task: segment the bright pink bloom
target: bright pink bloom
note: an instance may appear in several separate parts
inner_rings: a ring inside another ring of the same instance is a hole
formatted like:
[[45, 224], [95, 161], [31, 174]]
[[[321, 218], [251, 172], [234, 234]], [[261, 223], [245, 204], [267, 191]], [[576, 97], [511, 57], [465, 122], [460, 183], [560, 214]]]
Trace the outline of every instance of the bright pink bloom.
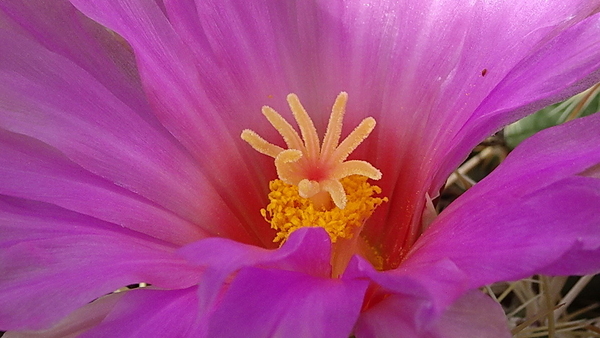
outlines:
[[[534, 273], [577, 274], [600, 272], [600, 114], [545, 131], [517, 148], [500, 168], [453, 203], [421, 234], [426, 195], [435, 197], [449, 175], [484, 137], [545, 105], [573, 95], [600, 80], [600, 0], [465, 1], [235, 0], [81, 0], [40, 2], [4, 0], [0, 3], [0, 302], [0, 330], [39, 331], [43, 337], [82, 333], [82, 337], [264, 337], [268, 336], [363, 337], [508, 337], [500, 306], [473, 290], [491, 282], [520, 278]], [[259, 154], [239, 138], [242, 129], [252, 129], [271, 142], [281, 139], [259, 114], [262, 106], [267, 104], [291, 120], [284, 98], [291, 92], [299, 96], [320, 132], [324, 132], [333, 100], [342, 90], [350, 94], [344, 128], [352, 128], [368, 115], [377, 119], [377, 128], [351, 157], [368, 161], [384, 173], [378, 184], [389, 199], [366, 223], [361, 236], [382, 255], [383, 272], [359, 255], [354, 256], [340, 278], [331, 277], [329, 236], [319, 227], [296, 230], [279, 249], [273, 233], [258, 211], [267, 205], [268, 182], [277, 177], [272, 159]], [[141, 281], [153, 287], [101, 297], [119, 288]]]

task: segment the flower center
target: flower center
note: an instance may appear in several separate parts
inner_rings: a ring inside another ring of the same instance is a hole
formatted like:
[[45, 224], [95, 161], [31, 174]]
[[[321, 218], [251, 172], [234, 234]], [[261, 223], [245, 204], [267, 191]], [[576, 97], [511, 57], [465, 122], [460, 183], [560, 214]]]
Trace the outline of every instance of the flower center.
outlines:
[[270, 223], [272, 228], [279, 231], [273, 242], [279, 242], [286, 239], [293, 231], [303, 227], [320, 226], [328, 232], [333, 243], [337, 242], [338, 238], [350, 239], [377, 207], [383, 203], [387, 198], [374, 197], [375, 194], [381, 194], [381, 188], [370, 185], [367, 181], [367, 177], [358, 175], [352, 175], [341, 179], [341, 183], [347, 195], [346, 207], [342, 209], [335, 207], [328, 210], [316, 208], [314, 202], [310, 199], [304, 198], [299, 195], [298, 187], [283, 182], [277, 179], [270, 182], [269, 203], [266, 208], [261, 210], [262, 216]]
[[277, 232], [274, 242], [282, 242], [297, 228], [319, 226], [327, 231], [333, 243], [341, 239], [351, 239], [354, 235], [359, 233], [365, 220], [388, 198], [373, 197], [381, 192], [381, 188], [368, 184], [367, 179], [379, 180], [382, 175], [380, 171], [366, 161], [352, 160], [346, 161], [347, 157], [368, 137], [377, 122], [371, 117], [366, 118], [340, 143], [342, 125], [348, 94], [343, 92], [338, 95], [334, 104], [325, 135], [321, 144], [314, 124], [295, 94], [288, 94], [287, 100], [294, 117], [298, 124], [302, 138], [284, 118], [271, 108], [266, 106], [262, 108], [263, 114], [283, 138], [289, 149], [284, 149], [268, 142], [252, 131], [245, 129], [240, 136], [256, 150], [275, 159], [275, 164], [279, 178], [270, 182], [269, 205], [260, 212]]

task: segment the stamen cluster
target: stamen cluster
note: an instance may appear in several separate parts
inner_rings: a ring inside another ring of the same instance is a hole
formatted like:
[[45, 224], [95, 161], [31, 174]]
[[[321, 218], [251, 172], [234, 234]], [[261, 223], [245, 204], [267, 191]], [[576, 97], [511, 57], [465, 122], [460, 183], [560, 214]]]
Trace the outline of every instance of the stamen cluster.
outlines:
[[[268, 142], [251, 130], [243, 130], [241, 137], [259, 152], [275, 158], [275, 164], [279, 178], [270, 182], [269, 204], [260, 213], [277, 233], [273, 241], [283, 243], [293, 231], [303, 227], [320, 227], [325, 229], [334, 244], [340, 239], [356, 242], [365, 220], [371, 216], [375, 209], [388, 199], [373, 196], [381, 193], [381, 188], [368, 184], [367, 179], [380, 179], [382, 175], [380, 171], [366, 161], [353, 160], [345, 161], [351, 152], [366, 139], [375, 126], [375, 121], [371, 116], [365, 119], [340, 143], [343, 118], [348, 97], [347, 93], [343, 92], [338, 95], [334, 104], [325, 135], [321, 144], [314, 124], [299, 101], [297, 96], [293, 94], [287, 95], [287, 100], [300, 129], [302, 138], [284, 118], [271, 108], [266, 106], [262, 110], [263, 114], [284, 139], [289, 149], [284, 149]], [[338, 255], [342, 251], [334, 249], [333, 260], [352, 255]], [[352, 244], [343, 247], [353, 248]]]
[[259, 152], [275, 158], [275, 163], [279, 179], [285, 183], [297, 186], [300, 197], [312, 199], [316, 209], [331, 209], [331, 201], [338, 209], [345, 209], [347, 202], [347, 197], [340, 180], [351, 175], [360, 175], [376, 180], [381, 179], [381, 172], [368, 162], [356, 160], [345, 161], [352, 151], [366, 139], [375, 126], [376, 122], [372, 117], [365, 118], [343, 141], [339, 143], [348, 94], [342, 91], [336, 99], [322, 144], [319, 146], [319, 138], [315, 126], [295, 94], [288, 94], [287, 101], [300, 129], [302, 138], [286, 120], [273, 109], [266, 106], [262, 108], [262, 113], [281, 135], [289, 149], [284, 149], [268, 142], [251, 130], [243, 130], [241, 137]]
[[270, 182], [269, 203], [265, 209], [261, 209], [261, 213], [265, 220], [270, 223], [272, 228], [278, 231], [273, 242], [282, 242], [294, 231], [303, 227], [322, 227], [327, 231], [334, 244], [339, 238], [351, 239], [356, 229], [362, 227], [365, 220], [369, 218], [377, 207], [388, 200], [386, 198], [374, 197], [375, 194], [381, 194], [381, 189], [377, 186], [370, 185], [365, 176], [353, 175], [342, 179], [341, 183], [347, 194], [347, 201], [346, 208], [342, 209], [335, 207], [330, 210], [320, 210], [315, 207], [312, 201], [299, 195], [298, 187], [284, 183], [282, 180], [274, 180]]

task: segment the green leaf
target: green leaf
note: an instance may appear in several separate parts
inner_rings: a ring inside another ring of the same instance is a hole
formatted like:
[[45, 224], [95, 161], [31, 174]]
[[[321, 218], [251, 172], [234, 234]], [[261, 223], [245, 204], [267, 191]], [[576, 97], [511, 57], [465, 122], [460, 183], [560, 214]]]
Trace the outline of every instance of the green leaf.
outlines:
[[508, 126], [504, 130], [504, 134], [507, 144], [510, 148], [514, 148], [525, 139], [543, 129], [560, 124], [578, 117], [586, 116], [600, 111], [600, 83], [589, 89], [562, 102], [549, 106]]

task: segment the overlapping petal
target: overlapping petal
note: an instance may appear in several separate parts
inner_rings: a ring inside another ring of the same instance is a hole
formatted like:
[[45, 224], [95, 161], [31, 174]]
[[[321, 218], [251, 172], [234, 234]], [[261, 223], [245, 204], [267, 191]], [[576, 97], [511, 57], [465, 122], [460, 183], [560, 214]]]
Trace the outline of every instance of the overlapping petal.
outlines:
[[187, 259], [192, 264], [204, 268], [199, 290], [201, 308], [207, 311], [211, 309], [216, 298], [221, 293], [224, 283], [242, 268], [255, 266], [265, 268], [280, 269], [304, 273], [320, 278], [327, 278], [331, 275], [330, 256], [331, 258], [330, 239], [326, 232], [320, 228], [300, 229], [292, 234], [283, 246], [276, 250], [270, 250], [225, 239], [213, 238], [198, 241], [180, 249], [179, 254]]
[[246, 268], [240, 271], [224, 296], [219, 306], [211, 317], [208, 333], [209, 337], [313, 337], [334, 337], [345, 338], [349, 336], [358, 317], [363, 298], [368, 282], [364, 280], [345, 281], [327, 278], [321, 278], [293, 271]]
[[141, 338], [154, 336], [159, 337], [199, 337], [202, 332], [197, 320], [198, 304], [195, 286], [187, 289], [173, 290], [163, 290], [139, 289], [127, 292], [114, 306], [110, 312], [101, 323], [80, 335], [79, 337], [93, 338], [110, 337], [132, 337]]
[[[600, 246], [598, 206], [600, 202], [600, 179], [579, 175], [583, 171], [600, 163], [600, 115], [596, 114], [541, 132], [518, 147], [497, 170], [463, 195], [439, 216], [414, 246], [399, 270], [408, 272], [411, 276], [424, 281], [434, 302], [442, 306], [450, 304], [458, 292], [497, 281], [523, 278], [535, 273], [558, 274], [585, 274], [600, 270], [600, 260], [598, 256]], [[431, 268], [440, 262], [450, 262], [456, 269], [449, 270], [443, 275], [443, 279], [456, 278], [463, 283], [440, 284], [440, 273]]]
[[[99, 313], [84, 308], [80, 310], [102, 318], [102, 322], [84, 333], [81, 337], [102, 337], [116, 335], [126, 335], [130, 337], [143, 337], [161, 332], [160, 336], [203, 336], [234, 337], [295, 336], [299, 335], [310, 336], [345, 337], [350, 333], [359, 314], [368, 280], [334, 280], [330, 278], [329, 258], [330, 254], [328, 235], [320, 228], [297, 230], [279, 250], [268, 250], [223, 239], [207, 239], [189, 245], [178, 252], [203, 269], [198, 287], [181, 290], [161, 290], [145, 289], [130, 291], [109, 309], [99, 308]], [[73, 322], [79, 318], [75, 313]], [[219, 301], [214, 302], [215, 295]], [[71, 326], [78, 326], [71, 322]]]
[[147, 102], [141, 87], [139, 77], [136, 71], [135, 58], [131, 50], [125, 46], [122, 40], [117, 38], [114, 34], [86, 17], [65, 0], [61, 0], [44, 3], [21, 0], [5, 0], [0, 5], [0, 19], [2, 26], [11, 31], [14, 38], [19, 37], [33, 40], [47, 50], [65, 57], [90, 74], [108, 90], [135, 111], [143, 112], [147, 107]]
[[[459, 198], [436, 219], [412, 248], [408, 256], [397, 269], [383, 272], [375, 271], [369, 263], [357, 256], [352, 260], [344, 275], [344, 279], [368, 278], [380, 287], [367, 296], [368, 306], [357, 330], [367, 335], [376, 333], [385, 335], [385, 323], [396, 323], [425, 336], [467, 290], [498, 281], [520, 279], [535, 273], [554, 274], [586, 274], [600, 271], [600, 237], [596, 235], [600, 226], [597, 210], [600, 203], [600, 180], [596, 177], [600, 154], [600, 113], [544, 131], [529, 139], [516, 149], [498, 169]], [[402, 302], [402, 310], [394, 315], [386, 314], [376, 315], [380, 308], [395, 309]], [[375, 327], [380, 321], [384, 331], [377, 331]]]
[[60, 338], [83, 337], [115, 337], [119, 336], [136, 337], [147, 337], [151, 336], [172, 337], [201, 336], [203, 331], [196, 319], [198, 308], [197, 296], [195, 287], [179, 290], [164, 290], [142, 289], [108, 295], [82, 307], [72, 313], [55, 326], [47, 330], [33, 331], [13, 331], [6, 334], [7, 338]]
[[[224, 201], [219, 191], [207, 181], [197, 162], [157, 121], [147, 106], [141, 107], [112, 93], [95, 75], [77, 65], [78, 58], [73, 60], [49, 50], [34, 40], [22, 35], [16, 28], [4, 30], [0, 33], [2, 57], [0, 64], [0, 87], [3, 97], [0, 107], [0, 127], [15, 133], [24, 134], [48, 144], [66, 155], [71, 161], [119, 186], [123, 187], [191, 222], [213, 234], [219, 234], [247, 242], [260, 242], [254, 234], [249, 234], [237, 215], [229, 208], [230, 201]], [[99, 41], [91, 40], [90, 44], [93, 48]], [[199, 238], [195, 235], [188, 240]]]
[[[551, 33], [541, 42], [506, 75], [487, 96], [469, 119], [462, 130], [453, 138], [452, 153], [464, 152], [474, 147], [474, 141], [482, 138], [489, 134], [492, 127], [498, 129], [531, 112], [565, 99], [575, 93], [581, 92], [595, 84], [598, 80], [598, 72], [599, 62], [597, 53], [600, 43], [597, 39], [597, 32], [600, 25], [600, 15], [596, 14], [577, 23], [565, 31], [558, 31], [554, 37]], [[587, 77], [581, 77], [581, 74], [592, 74]], [[448, 159], [455, 157], [450, 153]], [[573, 50], [573, 46], [577, 46], [577, 50]]]
[[[213, 63], [206, 65], [197, 65], [189, 48], [174, 30], [165, 13], [157, 3], [137, 0], [111, 1], [74, 1], [74, 4], [85, 14], [123, 36], [136, 52], [139, 70], [153, 113], [160, 121], [195, 158], [206, 182], [217, 189], [229, 212], [234, 214], [250, 233], [251, 239], [265, 246], [273, 246], [266, 238], [272, 237], [272, 230], [260, 226], [262, 218], [256, 211], [266, 203], [266, 178], [275, 176], [274, 170], [265, 159], [258, 159], [261, 168], [256, 168], [257, 160], [247, 156], [249, 151], [240, 151], [239, 147], [242, 143], [239, 137], [242, 129], [237, 124], [248, 109], [245, 105], [238, 106], [235, 111], [215, 106], [209, 99], [205, 89], [211, 87], [210, 83], [203, 87], [204, 81], [222, 75], [214, 73], [221, 68]], [[247, 196], [245, 204], [238, 203], [240, 196]], [[251, 111], [259, 112], [259, 105]], [[204, 38], [199, 34], [198, 39]]]
[[[417, 93], [407, 84], [389, 108], [384, 110], [379, 125], [389, 129], [390, 137], [403, 137], [413, 143], [381, 142], [382, 152], [398, 154], [396, 166], [388, 171], [400, 173], [392, 184], [394, 188], [388, 215], [376, 214], [365, 231], [374, 243], [379, 243], [399, 257], [403, 249], [410, 247], [418, 234], [419, 221], [425, 202], [424, 195], [436, 196], [446, 178], [480, 140], [514, 119], [521, 117], [550, 102], [573, 94], [598, 80], [598, 74], [590, 73], [600, 67], [598, 31], [599, 15], [587, 16], [597, 11], [599, 3], [570, 2], [558, 7], [556, 3], [536, 1], [517, 5], [507, 2], [474, 2], [472, 7], [456, 3], [456, 14], [446, 8], [453, 6], [448, 3], [432, 2], [444, 7], [443, 11], [423, 11], [431, 16], [428, 22], [433, 34], [417, 34], [424, 37], [421, 44], [418, 40], [408, 45], [423, 52], [414, 57], [415, 78], [412, 87], [419, 88]], [[388, 235], [404, 224], [412, 224], [412, 233], [404, 234], [406, 240], [400, 246]], [[398, 77], [404, 81], [406, 67], [398, 67]], [[533, 15], [524, 26], [519, 24], [523, 15]], [[396, 107], [404, 107], [404, 119], [400, 119]], [[386, 166], [380, 167], [384, 175], [382, 186], [386, 186]], [[435, 54], [447, 47], [451, 49], [448, 53], [440, 55]], [[429, 50], [434, 50], [435, 60], [428, 59]], [[411, 57], [403, 53], [402, 57], [411, 62]], [[394, 117], [397, 123], [385, 123]], [[406, 214], [404, 207], [413, 211]], [[401, 86], [389, 85], [395, 89]]]
[[364, 312], [357, 324], [355, 333], [358, 338], [375, 338], [398, 337], [398, 332], [402, 332], [403, 336], [410, 337], [435, 338], [462, 338], [467, 337], [490, 338], [506, 338], [511, 337], [508, 328], [504, 312], [500, 305], [488, 297], [477, 291], [471, 291], [460, 298], [431, 326], [423, 328], [415, 327], [413, 312], [418, 304], [414, 299], [397, 295], [390, 296], [371, 309]]
[[174, 244], [183, 245], [200, 238], [210, 236], [198, 226], [181, 218], [158, 205], [87, 171], [69, 160], [54, 148], [32, 138], [0, 130], [0, 169], [0, 194], [7, 195], [49, 203], [138, 231]]
[[0, 278], [0, 324], [3, 329], [45, 329], [80, 306], [124, 286], [144, 281], [163, 288], [182, 288], [197, 283], [200, 269], [188, 265], [186, 261], [174, 254], [176, 246], [118, 226], [60, 208], [50, 204], [2, 196], [0, 202], [0, 270], [4, 272]]
[[31, 331], [13, 331], [5, 333], [3, 337], [10, 338], [73, 338], [77, 336], [102, 322], [102, 321], [114, 307], [117, 302], [126, 294], [124, 293], [117, 293], [102, 297], [80, 308], [61, 320], [58, 324], [47, 330]]

